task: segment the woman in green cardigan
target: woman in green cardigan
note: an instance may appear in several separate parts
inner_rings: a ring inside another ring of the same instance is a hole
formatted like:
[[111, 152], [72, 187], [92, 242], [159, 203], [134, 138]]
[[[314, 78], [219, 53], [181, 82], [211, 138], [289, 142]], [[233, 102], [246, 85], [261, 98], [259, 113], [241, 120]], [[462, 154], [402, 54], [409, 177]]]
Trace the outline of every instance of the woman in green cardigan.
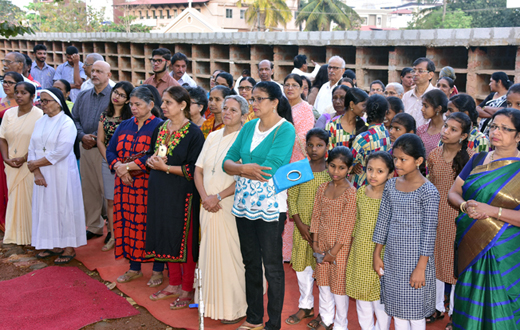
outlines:
[[238, 176], [235, 192], [235, 198], [232, 212], [235, 216], [240, 240], [242, 257], [245, 266], [247, 311], [247, 320], [237, 329], [242, 330], [263, 329], [263, 308], [262, 261], [265, 268], [265, 274], [268, 284], [268, 303], [267, 307], [269, 319], [264, 329], [277, 330], [281, 328], [281, 317], [284, 295], [284, 275], [282, 251], [282, 235], [286, 218], [286, 212], [280, 212], [280, 206], [287, 204], [285, 199], [275, 194], [272, 177], [278, 168], [289, 163], [295, 138], [295, 130], [292, 124], [291, 106], [275, 82], [260, 82], [253, 88], [253, 109], [257, 118], [246, 123], [224, 159], [223, 169], [227, 174]]

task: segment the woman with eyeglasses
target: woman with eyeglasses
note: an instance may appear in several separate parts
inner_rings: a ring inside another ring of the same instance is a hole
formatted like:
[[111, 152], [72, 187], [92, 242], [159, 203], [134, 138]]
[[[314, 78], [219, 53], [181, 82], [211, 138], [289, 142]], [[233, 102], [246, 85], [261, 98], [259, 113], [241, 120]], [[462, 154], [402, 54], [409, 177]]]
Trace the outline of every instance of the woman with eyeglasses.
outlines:
[[[5, 112], [9, 109], [13, 107], [17, 106], [14, 94], [14, 86], [19, 82], [23, 82], [23, 76], [15, 72], [8, 72], [4, 75], [3, 86], [4, 91], [6, 94], [6, 96], [0, 100], [0, 125]], [[0, 153], [0, 230], [5, 232], [5, 217], [8, 199], [7, 179], [6, 178], [4, 161]]]
[[455, 249], [456, 253], [455, 272], [458, 277], [454, 295], [454, 304], [451, 329], [518, 329], [518, 323], [520, 304], [518, 297], [520, 290], [520, 269], [518, 265], [519, 255], [520, 219], [520, 151], [516, 150], [520, 139], [520, 110], [506, 108], [497, 111], [493, 116], [489, 128], [489, 135], [494, 151], [475, 154], [467, 163], [456, 179], [448, 194], [448, 198], [451, 204], [460, 210], [456, 223]]
[[77, 134], [77, 130], [63, 95], [57, 88], [52, 87], [41, 92], [40, 97], [42, 107], [45, 114], [36, 124], [30, 142], [29, 149], [28, 168], [34, 175], [34, 187], [32, 203], [32, 245], [38, 250], [44, 250], [37, 254], [37, 259], [59, 256], [54, 260], [54, 264], [67, 264], [76, 256], [75, 248], [86, 245], [85, 225], [85, 217], [80, 178], [74, 151], [74, 146]]
[[130, 95], [134, 87], [131, 83], [124, 81], [118, 83], [113, 87], [108, 107], [100, 116], [98, 127], [97, 147], [102, 156], [102, 172], [104, 191], [104, 197], [107, 202], [107, 213], [109, 233], [106, 235], [110, 237], [102, 248], [103, 253], [110, 250], [115, 246], [115, 238], [113, 228], [114, 185], [115, 181], [115, 173], [112, 173], [108, 165], [106, 155], [107, 147], [119, 124], [123, 121], [132, 118], [132, 112], [129, 105], [130, 99]]
[[18, 106], [7, 110], [4, 115], [0, 128], [0, 151], [5, 164], [5, 174], [7, 179], [8, 199], [5, 220], [5, 234], [3, 244], [31, 245], [32, 207], [32, 197], [34, 176], [27, 165], [29, 143], [37, 120], [43, 116], [42, 110], [32, 105], [36, 90], [32, 83], [22, 82], [15, 84], [14, 91], [15, 99]]
[[208, 108], [208, 99], [206, 91], [202, 87], [199, 86], [195, 87], [188, 87], [187, 90], [190, 96], [191, 102], [190, 109], [190, 113], [191, 121], [200, 128], [206, 119], [204, 118], [204, 114]]
[[256, 118], [255, 114], [254, 114], [252, 102], [251, 103], [252, 93], [253, 89], [256, 84], [256, 82], [253, 78], [249, 77], [246, 77], [241, 80], [238, 88], [238, 92], [240, 96], [241, 96], [248, 101], [249, 107], [249, 111], [244, 122], [245, 123], [246, 123], [251, 120]]
[[279, 85], [273, 82], [259, 82], [253, 89], [253, 108], [257, 118], [245, 124], [227, 154], [223, 162], [223, 169], [229, 175], [238, 175], [235, 191], [235, 197], [232, 212], [235, 217], [240, 241], [242, 257], [245, 266], [247, 313], [247, 319], [238, 329], [263, 329], [263, 313], [264, 315], [262, 276], [262, 262], [265, 268], [265, 274], [268, 284], [268, 301], [267, 308], [269, 320], [265, 325], [265, 329], [280, 329], [284, 294], [285, 277], [283, 268], [282, 237], [286, 215], [286, 200], [275, 194], [272, 176], [282, 166], [289, 163], [295, 139], [295, 130], [292, 124], [292, 116], [290, 104], [283, 95]]

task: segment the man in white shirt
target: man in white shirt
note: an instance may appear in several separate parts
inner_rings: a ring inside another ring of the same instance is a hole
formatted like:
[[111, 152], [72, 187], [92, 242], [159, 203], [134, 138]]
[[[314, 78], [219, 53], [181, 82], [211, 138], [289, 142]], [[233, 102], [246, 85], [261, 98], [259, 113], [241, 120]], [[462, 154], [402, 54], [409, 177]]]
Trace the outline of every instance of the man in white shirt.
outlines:
[[[91, 75], [92, 65], [97, 61], [101, 61], [105, 62], [103, 56], [97, 53], [91, 53], [86, 56], [84, 65], [83, 66], [85, 73], [88, 78], [81, 86], [81, 91], [82, 91], [93, 88], [95, 86], [94, 85], [91, 80]], [[110, 79], [109, 80], [109, 84], [112, 88], [115, 84], [115, 82]]]
[[313, 82], [320, 68], [320, 65], [313, 61], [310, 61], [315, 65], [314, 69], [311, 73], [307, 73], [308, 68], [307, 63], [307, 56], [302, 54], [300, 54], [294, 57], [294, 67], [291, 73], [294, 74], [298, 74], [298, 75], [307, 77], [311, 82]]
[[405, 112], [413, 116], [416, 122], [416, 128], [427, 123], [422, 114], [422, 96], [429, 91], [436, 88], [430, 83], [434, 75], [435, 65], [429, 58], [422, 57], [415, 60], [413, 64], [413, 69], [412, 71], [415, 87], [404, 94], [402, 98], [404, 106]]
[[332, 103], [332, 91], [338, 83], [342, 77], [342, 76], [345, 71], [345, 63], [344, 59], [339, 56], [334, 56], [329, 59], [328, 66], [328, 76], [329, 80], [327, 83], [323, 84], [319, 91], [314, 103], [315, 115], [320, 115], [326, 113], [335, 113]]
[[258, 71], [259, 77], [261, 81], [270, 81], [275, 83], [279, 86], [282, 91], [282, 95], [284, 93], [282, 85], [271, 79], [274, 73], [273, 68], [274, 68], [274, 64], [270, 61], [266, 59], [265, 59], [258, 63]]
[[[3, 68], [3, 73], [10, 72], [16, 72], [23, 76], [24, 82], [28, 82], [34, 85], [37, 91], [37, 94], [34, 99], [36, 101], [39, 97], [39, 93], [41, 90], [41, 86], [33, 82], [23, 75], [24, 69], [26, 66], [26, 60], [24, 55], [20, 53], [16, 52], [11, 52], [6, 54], [5, 58], [2, 60]], [[0, 84], [0, 99], [6, 96], [2, 84]]]
[[171, 59], [171, 70], [170, 74], [181, 86], [186, 87], [197, 87], [196, 83], [186, 72], [188, 60], [187, 56], [185, 54], [178, 52], [173, 55]]

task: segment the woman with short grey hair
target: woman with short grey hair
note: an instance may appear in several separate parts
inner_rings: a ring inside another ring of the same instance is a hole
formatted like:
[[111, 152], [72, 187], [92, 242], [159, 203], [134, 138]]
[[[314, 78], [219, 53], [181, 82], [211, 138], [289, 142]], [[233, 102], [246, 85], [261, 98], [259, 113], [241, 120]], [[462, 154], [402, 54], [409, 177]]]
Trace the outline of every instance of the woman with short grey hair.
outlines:
[[240, 247], [240, 243], [235, 219], [231, 211], [234, 199], [235, 183], [234, 178], [223, 171], [222, 163], [229, 149], [235, 140], [242, 126], [242, 119], [249, 111], [249, 104], [242, 96], [230, 95], [224, 98], [222, 109], [222, 116], [225, 127], [208, 135], [195, 166], [194, 180], [202, 202], [202, 208], [200, 213], [201, 239], [199, 265], [202, 272], [203, 290], [203, 300], [206, 305], [205, 316], [219, 320], [226, 324], [237, 323], [245, 316], [247, 307], [245, 292], [245, 272]]
[[401, 84], [396, 82], [394, 82], [387, 84], [387, 85], [384, 93], [386, 97], [391, 97], [391, 96], [400, 98], [401, 99], [404, 94], [404, 88]]

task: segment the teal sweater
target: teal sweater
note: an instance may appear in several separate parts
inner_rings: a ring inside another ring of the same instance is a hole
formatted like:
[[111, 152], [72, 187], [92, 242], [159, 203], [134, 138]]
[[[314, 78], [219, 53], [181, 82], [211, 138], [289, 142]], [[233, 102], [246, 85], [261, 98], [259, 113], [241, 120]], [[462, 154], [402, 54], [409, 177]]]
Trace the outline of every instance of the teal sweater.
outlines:
[[272, 169], [266, 170], [264, 172], [274, 175], [280, 167], [289, 163], [292, 153], [295, 137], [295, 128], [291, 123], [285, 122], [275, 129], [251, 152], [250, 150], [256, 124], [259, 119], [254, 119], [244, 125], [235, 141], [229, 150], [223, 162], [223, 165], [227, 159], [236, 162], [241, 160], [242, 164], [255, 163]]

